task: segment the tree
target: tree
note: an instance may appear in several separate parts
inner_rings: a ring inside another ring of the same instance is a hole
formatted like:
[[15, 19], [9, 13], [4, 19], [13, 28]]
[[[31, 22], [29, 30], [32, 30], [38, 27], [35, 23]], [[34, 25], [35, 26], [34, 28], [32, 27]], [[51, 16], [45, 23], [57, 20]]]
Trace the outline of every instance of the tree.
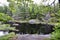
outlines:
[[0, 13], [4, 13], [4, 7], [0, 6]]
[[28, 11], [29, 7], [28, 9], [29, 3], [32, 1], [30, 0], [8, 0], [9, 3], [10, 1], [10, 6], [9, 4], [10, 9], [12, 12], [18, 14], [16, 15], [22, 14], [22, 15], [24, 18], [25, 20], [26, 16], [28, 16], [27, 13], [28, 15]]
[[58, 0], [59, 2], [59, 9], [60, 7], [60, 0]]

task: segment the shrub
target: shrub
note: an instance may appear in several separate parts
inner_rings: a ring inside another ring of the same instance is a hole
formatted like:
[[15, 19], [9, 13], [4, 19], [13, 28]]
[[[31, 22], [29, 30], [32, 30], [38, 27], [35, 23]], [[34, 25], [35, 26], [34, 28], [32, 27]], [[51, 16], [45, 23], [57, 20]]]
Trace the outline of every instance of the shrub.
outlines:
[[51, 40], [60, 40], [60, 23], [57, 25], [56, 25], [54, 29], [55, 31], [52, 33]]
[[2, 36], [1, 35], [0, 40], [9, 40], [11, 38], [15, 37], [15, 33], [11, 32], [13, 33], [9, 33], [8, 35]]
[[12, 18], [6, 14], [2, 13], [0, 13], [0, 21], [7, 21], [12, 20]]
[[10, 25], [8, 24], [0, 24], [0, 30], [16, 30], [15, 27], [10, 27]]

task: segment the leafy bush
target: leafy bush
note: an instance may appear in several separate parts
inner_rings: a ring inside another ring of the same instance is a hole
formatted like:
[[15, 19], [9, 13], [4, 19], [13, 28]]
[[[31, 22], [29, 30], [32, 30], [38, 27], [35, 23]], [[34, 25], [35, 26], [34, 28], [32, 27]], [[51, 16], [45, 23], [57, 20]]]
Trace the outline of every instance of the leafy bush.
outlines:
[[[0, 30], [1, 30], [5, 31], [4, 30], [6, 31], [13, 30], [11, 31], [16, 30], [15, 27], [10, 27], [10, 25], [8, 24], [0, 24]], [[7, 35], [2, 36], [1, 35], [0, 40], [11, 40], [9, 39], [15, 37], [15, 33], [13, 32], [11, 33], [10, 33]]]
[[59, 24], [55, 26], [54, 30], [55, 30], [52, 34], [51, 40], [60, 40], [60, 22]]
[[12, 18], [6, 14], [2, 13], [0, 13], [0, 21], [7, 21], [12, 20]]
[[10, 27], [10, 25], [8, 24], [1, 24], [0, 26], [0, 30], [16, 30], [15, 27]]
[[11, 32], [13, 33], [9, 33], [8, 35], [2, 36], [1, 35], [0, 40], [10, 40], [8, 39], [12, 38], [16, 36], [15, 33]]

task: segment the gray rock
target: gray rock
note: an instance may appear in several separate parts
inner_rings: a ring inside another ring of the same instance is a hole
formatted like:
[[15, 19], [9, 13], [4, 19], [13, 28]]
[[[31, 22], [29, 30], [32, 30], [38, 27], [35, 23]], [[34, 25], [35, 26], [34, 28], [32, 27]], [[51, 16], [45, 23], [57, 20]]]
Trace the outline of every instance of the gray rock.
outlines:
[[34, 35], [28, 34], [29, 35], [25, 34], [27, 35], [18, 35], [18, 39], [16, 40], [43, 40], [47, 38], [50, 38], [50, 34], [44, 35], [32, 34]]

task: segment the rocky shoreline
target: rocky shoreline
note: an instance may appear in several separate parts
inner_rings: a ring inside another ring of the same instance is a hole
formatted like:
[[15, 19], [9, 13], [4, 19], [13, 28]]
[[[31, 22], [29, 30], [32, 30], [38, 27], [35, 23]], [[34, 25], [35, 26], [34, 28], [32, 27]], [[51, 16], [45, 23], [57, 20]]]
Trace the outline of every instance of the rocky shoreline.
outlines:
[[18, 34], [17, 37], [10, 39], [11, 40], [49, 40], [51, 35], [50, 34], [44, 35], [32, 34], [26, 34], [22, 35]]

